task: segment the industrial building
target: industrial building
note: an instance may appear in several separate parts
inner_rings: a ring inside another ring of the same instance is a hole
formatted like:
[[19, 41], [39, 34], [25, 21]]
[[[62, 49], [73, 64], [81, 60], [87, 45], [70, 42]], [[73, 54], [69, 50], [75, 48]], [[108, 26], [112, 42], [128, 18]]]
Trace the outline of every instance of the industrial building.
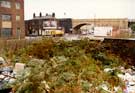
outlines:
[[0, 38], [6, 38], [10, 39], [11, 38], [18, 38], [16, 39], [24, 38], [25, 36], [25, 31], [24, 16], [24, 0], [0, 0]]
[[43, 36], [54, 35], [58, 34], [56, 35], [63, 35], [65, 33], [70, 33], [70, 29], [72, 28], [72, 19], [68, 18], [59, 19], [55, 17], [55, 13], [50, 14], [46, 13], [44, 16], [41, 12], [37, 17], [35, 13], [34, 12], [33, 17], [33, 18], [29, 20], [26, 20], [25, 23], [26, 36]]

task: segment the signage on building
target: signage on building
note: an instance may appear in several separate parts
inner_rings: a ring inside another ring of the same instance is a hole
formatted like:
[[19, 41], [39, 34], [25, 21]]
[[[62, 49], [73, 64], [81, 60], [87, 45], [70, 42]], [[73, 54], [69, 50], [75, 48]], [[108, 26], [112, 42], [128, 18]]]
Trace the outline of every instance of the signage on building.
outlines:
[[46, 20], [48, 21], [43, 21], [43, 29], [56, 29], [57, 27], [57, 21], [53, 20]]

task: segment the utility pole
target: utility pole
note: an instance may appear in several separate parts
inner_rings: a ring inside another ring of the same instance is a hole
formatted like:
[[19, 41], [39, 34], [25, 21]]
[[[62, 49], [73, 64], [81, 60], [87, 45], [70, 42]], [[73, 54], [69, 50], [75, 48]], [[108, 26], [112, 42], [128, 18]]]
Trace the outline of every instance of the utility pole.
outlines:
[[93, 31], [94, 33], [94, 28], [96, 24], [95, 25], [96, 21], [95, 23], [96, 19], [95, 18], [96, 18], [96, 14], [94, 12], [94, 19], [93, 22], [94, 20], [93, 25]]
[[94, 14], [94, 27], [96, 24], [96, 14]]

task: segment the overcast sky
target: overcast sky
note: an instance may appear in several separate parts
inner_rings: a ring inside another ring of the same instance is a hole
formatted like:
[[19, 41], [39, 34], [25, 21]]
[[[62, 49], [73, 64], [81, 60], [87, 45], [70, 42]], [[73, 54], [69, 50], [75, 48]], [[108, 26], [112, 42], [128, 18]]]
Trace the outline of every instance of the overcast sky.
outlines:
[[39, 12], [42, 12], [43, 15], [45, 15], [45, 13], [50, 13], [55, 12], [56, 16], [56, 17], [61, 18], [65, 17], [72, 18], [127, 18], [131, 19], [135, 18], [135, 0], [24, 0], [25, 2], [25, 19], [31, 19], [33, 16], [34, 11], [37, 14], [35, 15], [39, 15]]

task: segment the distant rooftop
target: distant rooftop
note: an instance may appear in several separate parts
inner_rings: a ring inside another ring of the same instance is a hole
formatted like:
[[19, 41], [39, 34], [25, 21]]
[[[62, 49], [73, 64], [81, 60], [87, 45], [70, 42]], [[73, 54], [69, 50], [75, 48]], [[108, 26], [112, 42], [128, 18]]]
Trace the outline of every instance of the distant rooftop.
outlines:
[[32, 19], [51, 19], [56, 17], [49, 16], [45, 16], [39, 17], [41, 16], [36, 16]]
[[55, 13], [49, 14], [47, 13], [43, 16], [41, 12], [40, 11], [39, 16], [35, 16], [37, 15], [34, 13], [33, 14], [33, 19], [54, 19], [55, 17]]

